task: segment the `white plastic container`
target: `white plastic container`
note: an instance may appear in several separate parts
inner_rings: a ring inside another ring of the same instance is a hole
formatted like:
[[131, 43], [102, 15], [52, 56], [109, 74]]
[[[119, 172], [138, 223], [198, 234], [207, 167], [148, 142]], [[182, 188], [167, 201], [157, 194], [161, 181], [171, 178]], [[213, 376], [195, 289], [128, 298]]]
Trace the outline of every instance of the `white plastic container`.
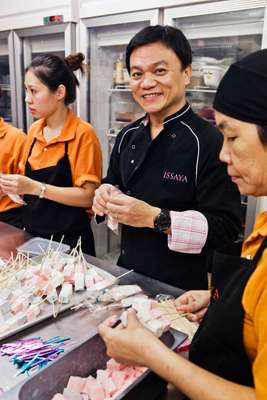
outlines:
[[18, 247], [17, 246], [17, 251], [32, 255], [39, 255], [44, 254], [47, 250], [49, 248], [52, 250], [58, 250], [61, 252], [66, 253], [70, 250], [70, 246], [66, 244], [61, 243], [43, 238], [40, 237], [36, 237], [29, 240]]
[[203, 85], [203, 70], [202, 68], [203, 66], [204, 65], [199, 62], [193, 62], [192, 65], [192, 74], [190, 83], [189, 88], [197, 88]]
[[216, 88], [218, 87], [219, 83], [223, 76], [225, 72], [225, 69], [219, 66], [216, 66], [208, 65], [203, 67], [203, 76], [205, 85], [209, 87]]

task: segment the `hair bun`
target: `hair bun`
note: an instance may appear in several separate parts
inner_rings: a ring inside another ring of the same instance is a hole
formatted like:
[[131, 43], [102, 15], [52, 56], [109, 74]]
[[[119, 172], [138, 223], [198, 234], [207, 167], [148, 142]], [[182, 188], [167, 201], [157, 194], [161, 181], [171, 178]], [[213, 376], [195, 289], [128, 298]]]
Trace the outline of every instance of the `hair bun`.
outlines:
[[84, 54], [82, 53], [74, 53], [76, 54], [71, 54], [66, 57], [65, 60], [69, 67], [72, 71], [75, 71], [79, 69], [83, 72], [83, 62], [85, 58]]

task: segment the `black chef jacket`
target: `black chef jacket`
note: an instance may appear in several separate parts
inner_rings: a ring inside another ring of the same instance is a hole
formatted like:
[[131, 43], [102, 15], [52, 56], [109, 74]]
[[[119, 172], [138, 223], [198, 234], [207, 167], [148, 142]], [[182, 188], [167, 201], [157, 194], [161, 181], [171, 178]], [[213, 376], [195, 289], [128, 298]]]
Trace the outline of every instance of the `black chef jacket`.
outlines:
[[175, 211], [195, 210], [201, 212], [208, 220], [208, 236], [205, 246], [200, 254], [190, 254], [172, 251], [168, 247], [168, 239], [166, 234], [156, 232], [148, 228], [136, 228], [125, 225], [122, 226], [122, 234], [121, 253], [118, 264], [167, 283], [186, 289], [203, 289], [207, 287], [207, 250], [216, 248], [236, 238], [241, 228], [241, 209], [240, 196], [236, 186], [231, 181], [227, 174], [225, 165], [219, 161], [219, 153], [222, 143], [222, 136], [218, 130], [193, 112], [188, 103], [182, 109], [165, 119], [163, 129], [154, 140], [151, 140], [149, 123], [145, 117], [125, 127], [117, 136], [111, 157], [107, 175], [103, 182], [116, 185], [126, 194], [146, 202], [153, 206]]

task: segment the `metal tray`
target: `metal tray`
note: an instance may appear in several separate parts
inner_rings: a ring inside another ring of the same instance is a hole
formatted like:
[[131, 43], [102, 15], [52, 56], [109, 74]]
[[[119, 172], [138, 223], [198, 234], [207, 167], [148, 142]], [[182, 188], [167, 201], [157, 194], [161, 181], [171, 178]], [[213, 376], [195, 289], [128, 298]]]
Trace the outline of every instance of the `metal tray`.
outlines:
[[[54, 318], [53, 315], [53, 309], [51, 304], [44, 302], [41, 309], [41, 315], [34, 320], [2, 334], [0, 334], [0, 341], [1, 341], [17, 333], [22, 331], [43, 321], [50, 318]], [[80, 302], [86, 295], [87, 291], [85, 290], [80, 292], [74, 292], [72, 297], [72, 301], [68, 304], [64, 304], [59, 307], [58, 314], [59, 314], [69, 309]], [[106, 271], [93, 265], [93, 268], [105, 279], [114, 279], [113, 275]]]
[[[73, 375], [82, 377], [86, 377], [95, 373], [96, 369], [104, 369], [108, 358], [106, 354], [105, 345], [99, 335], [91, 336], [54, 362], [43, 369], [34, 375], [26, 381], [22, 382], [9, 391], [2, 395], [1, 400], [51, 400], [55, 393], [62, 393], [67, 384], [69, 377]], [[154, 400], [166, 390], [166, 382], [155, 374], [148, 370], [120, 394], [116, 398], [116, 400], [148, 400]], [[180, 345], [188, 336], [178, 331], [172, 330], [163, 334], [161, 339], [168, 347], [173, 349]]]

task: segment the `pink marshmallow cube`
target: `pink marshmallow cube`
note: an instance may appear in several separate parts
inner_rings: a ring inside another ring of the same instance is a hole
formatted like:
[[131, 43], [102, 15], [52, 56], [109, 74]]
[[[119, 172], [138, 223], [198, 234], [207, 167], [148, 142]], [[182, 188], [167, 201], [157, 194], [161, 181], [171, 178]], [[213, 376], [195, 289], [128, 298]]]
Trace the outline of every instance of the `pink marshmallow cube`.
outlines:
[[107, 379], [102, 382], [102, 386], [103, 386], [105, 392], [105, 396], [108, 397], [112, 397], [117, 390], [117, 389], [112, 379], [113, 378], [108, 377]]
[[107, 369], [111, 371], [119, 371], [125, 368], [126, 368], [126, 366], [117, 362], [112, 358], [107, 361]]
[[87, 378], [83, 378], [74, 376], [71, 376], [69, 379], [67, 386], [67, 389], [75, 393], [79, 394], [83, 392], [84, 392], [84, 388], [86, 384], [87, 380]]
[[97, 369], [97, 375], [96, 379], [98, 383], [103, 384], [103, 382], [109, 378], [111, 374], [112, 373], [108, 370], [103, 370], [99, 369], [98, 371]]
[[52, 399], [53, 400], [67, 400], [63, 395], [58, 393], [59, 394], [55, 394]]
[[87, 378], [87, 382], [85, 388], [85, 392], [90, 395], [89, 396], [91, 400], [105, 400], [105, 392], [103, 387], [97, 382], [89, 382]]
[[117, 390], [121, 390], [120, 389], [123, 385], [125, 382], [126, 378], [126, 374], [122, 371], [113, 371], [111, 377]]

